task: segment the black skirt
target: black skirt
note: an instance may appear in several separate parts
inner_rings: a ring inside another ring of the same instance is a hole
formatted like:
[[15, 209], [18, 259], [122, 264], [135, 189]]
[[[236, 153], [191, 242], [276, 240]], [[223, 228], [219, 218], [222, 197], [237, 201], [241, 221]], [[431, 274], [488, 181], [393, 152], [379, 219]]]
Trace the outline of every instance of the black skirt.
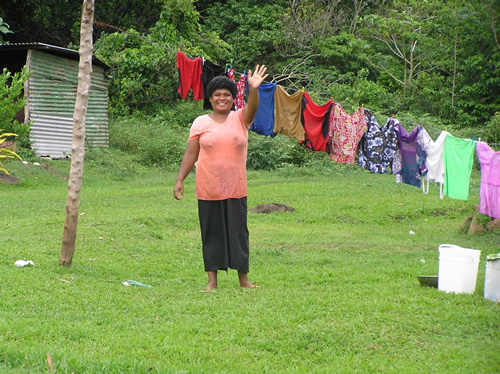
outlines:
[[247, 197], [237, 199], [217, 200], [213, 201], [203, 200], [198, 200], [198, 209], [202, 241], [205, 271], [227, 270], [229, 268], [247, 273], [249, 270], [249, 234], [247, 226]]

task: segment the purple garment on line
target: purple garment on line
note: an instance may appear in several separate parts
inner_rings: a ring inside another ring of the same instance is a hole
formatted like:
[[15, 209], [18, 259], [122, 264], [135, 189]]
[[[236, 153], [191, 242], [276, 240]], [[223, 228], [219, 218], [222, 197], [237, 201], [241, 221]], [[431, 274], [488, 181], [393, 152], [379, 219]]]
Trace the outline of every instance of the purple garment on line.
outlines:
[[494, 152], [485, 142], [478, 142], [476, 145], [476, 151], [481, 167], [480, 205], [479, 212], [494, 218], [500, 218], [500, 152]]
[[394, 167], [394, 173], [400, 175], [403, 183], [409, 184], [417, 187], [421, 187], [421, 176], [426, 173], [425, 159], [426, 155], [422, 148], [419, 144], [417, 140], [421, 127], [416, 125], [409, 135], [397, 120], [395, 123], [395, 128], [398, 139], [398, 146], [401, 159], [401, 167]]

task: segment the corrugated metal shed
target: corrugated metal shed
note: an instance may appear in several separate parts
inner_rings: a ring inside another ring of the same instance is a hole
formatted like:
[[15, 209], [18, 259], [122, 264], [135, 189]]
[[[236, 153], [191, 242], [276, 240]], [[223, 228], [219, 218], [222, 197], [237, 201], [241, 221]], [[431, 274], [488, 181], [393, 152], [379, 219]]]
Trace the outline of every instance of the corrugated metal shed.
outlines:
[[[79, 52], [72, 50], [40, 43], [23, 43], [21, 44], [0, 45], [0, 62], [12, 72], [21, 70], [22, 66], [26, 65], [31, 74], [29, 79], [25, 86], [25, 94], [27, 101], [24, 118], [25, 122], [31, 121], [31, 139], [37, 155], [55, 158], [70, 157], [72, 145], [73, 117], [78, 81], [78, 74]], [[93, 57], [93, 69], [86, 120], [86, 142], [89, 147], [108, 147], [109, 141], [107, 79], [105, 71], [109, 69], [104, 63]], [[15, 69], [12, 65], [17, 63], [18, 65], [24, 60], [24, 64]]]

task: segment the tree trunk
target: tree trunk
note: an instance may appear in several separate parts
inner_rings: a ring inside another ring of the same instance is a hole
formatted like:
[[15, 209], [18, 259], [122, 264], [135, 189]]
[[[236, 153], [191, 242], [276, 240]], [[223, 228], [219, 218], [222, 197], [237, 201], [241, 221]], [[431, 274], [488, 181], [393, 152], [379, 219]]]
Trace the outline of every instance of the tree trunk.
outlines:
[[82, 12], [80, 38], [80, 53], [77, 94], [75, 105], [73, 121], [73, 130], [71, 162], [66, 209], [66, 216], [62, 241], [62, 247], [59, 264], [65, 266], [71, 266], [74, 253], [78, 219], [78, 212], [80, 201], [80, 195], [82, 183], [84, 161], [85, 129], [85, 122], [91, 81], [92, 67], [92, 54], [93, 44], [92, 39], [94, 8], [94, 0], [84, 0]]

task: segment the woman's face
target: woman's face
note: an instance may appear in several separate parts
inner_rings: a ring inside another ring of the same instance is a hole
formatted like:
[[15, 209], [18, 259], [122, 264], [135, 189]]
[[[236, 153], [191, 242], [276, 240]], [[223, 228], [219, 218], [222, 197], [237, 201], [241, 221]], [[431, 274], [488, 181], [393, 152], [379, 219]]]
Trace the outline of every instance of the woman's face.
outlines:
[[231, 93], [228, 89], [216, 89], [213, 93], [210, 99], [210, 102], [212, 106], [213, 111], [216, 112], [227, 113], [231, 111], [233, 104], [234, 100]]

